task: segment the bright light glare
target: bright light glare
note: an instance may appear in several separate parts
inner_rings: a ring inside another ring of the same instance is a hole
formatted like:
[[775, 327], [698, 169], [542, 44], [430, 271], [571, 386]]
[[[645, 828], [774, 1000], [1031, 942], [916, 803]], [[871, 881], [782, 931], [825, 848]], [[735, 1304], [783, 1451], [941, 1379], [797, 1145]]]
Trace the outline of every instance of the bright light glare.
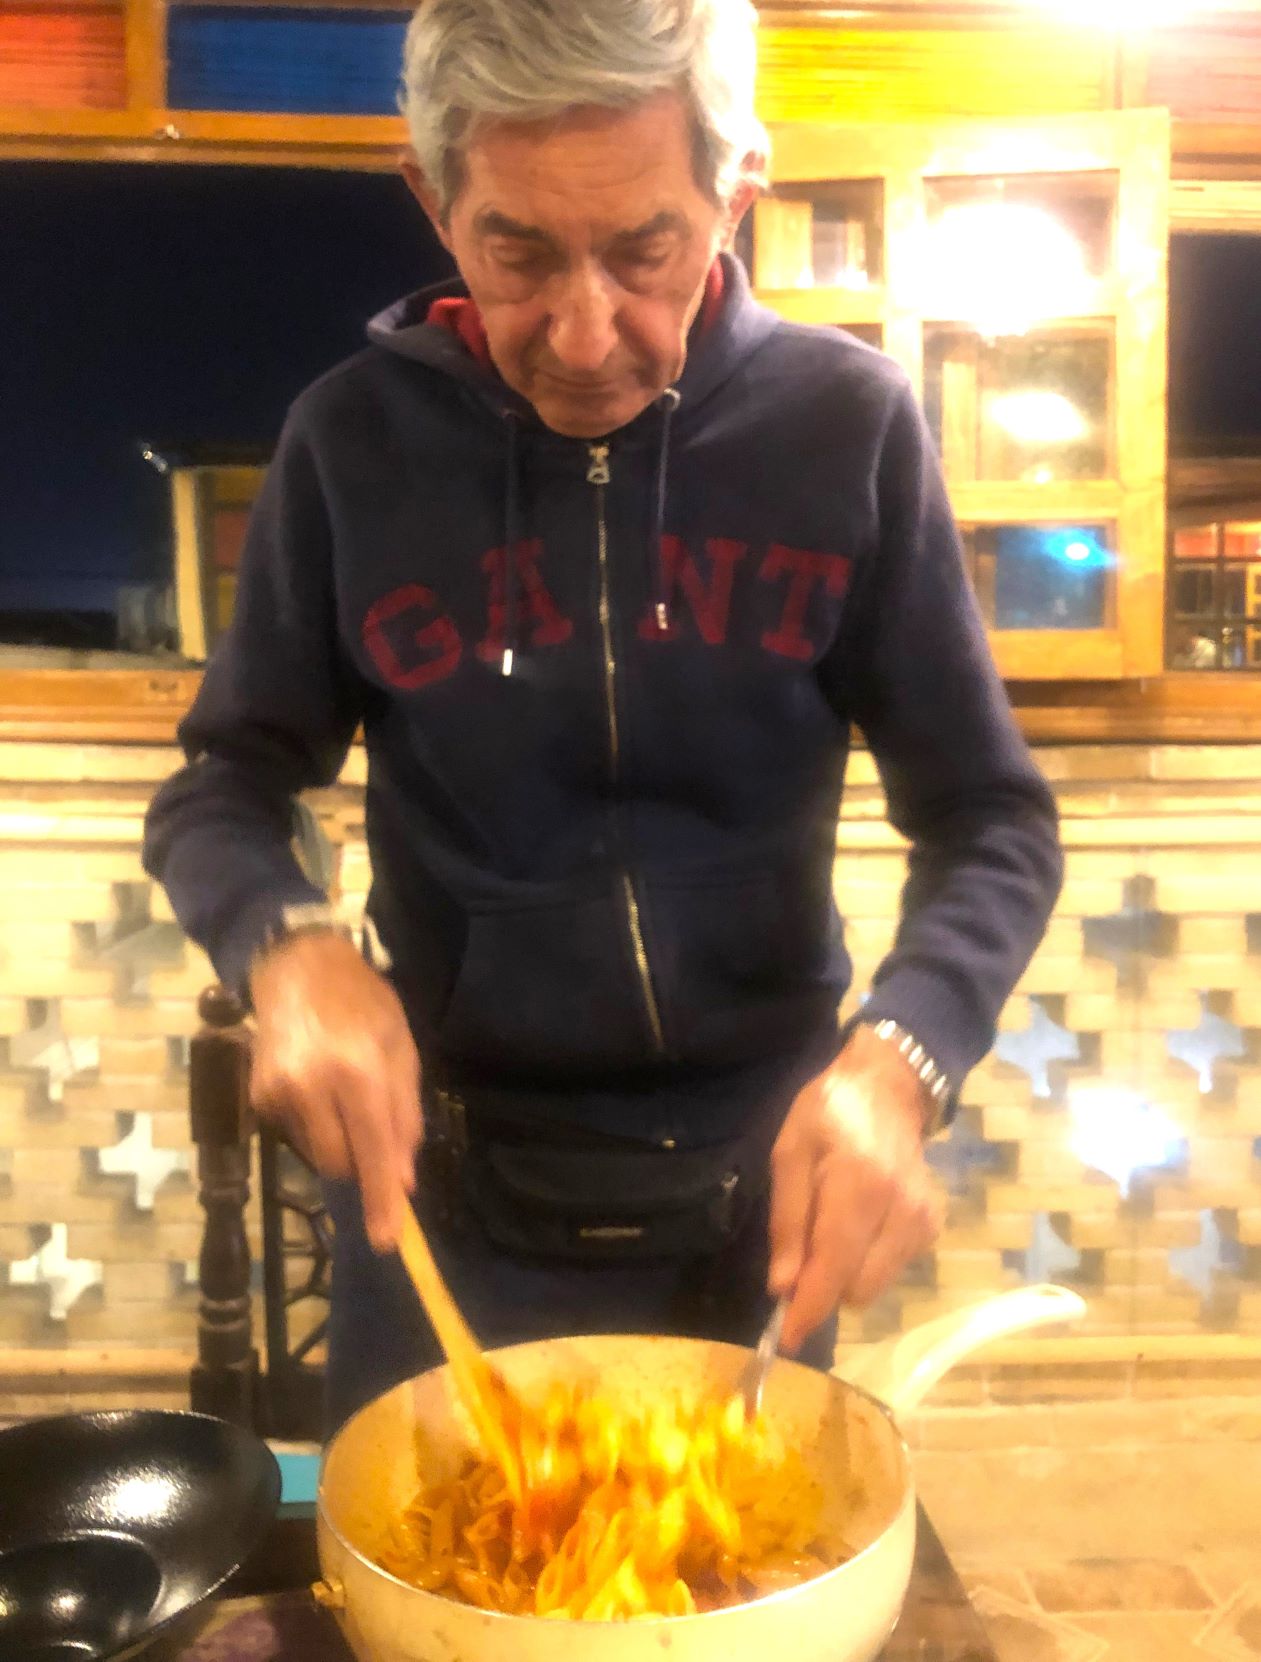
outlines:
[[1188, 21], [1202, 8], [1199, 0], [1026, 0], [1031, 8], [1050, 14], [1060, 21], [1124, 32], [1150, 29]]
[[1071, 562], [1078, 563], [1089, 560], [1091, 556], [1091, 548], [1087, 543], [1077, 540], [1067, 544], [1064, 550], [1064, 557]]
[[1071, 1093], [1069, 1109], [1072, 1126], [1071, 1146], [1083, 1163], [1115, 1179], [1123, 1195], [1127, 1195], [1136, 1171], [1169, 1166], [1178, 1156], [1185, 1137], [1177, 1125], [1137, 1093], [1124, 1087], [1090, 1086]]
[[1080, 242], [1062, 221], [1045, 208], [1018, 202], [992, 201], [957, 204], [946, 209], [929, 229], [926, 269], [933, 273], [934, 304], [943, 316], [972, 325], [986, 338], [1024, 334], [1038, 320], [1081, 310], [1091, 289]]
[[1026, 390], [994, 396], [989, 407], [992, 420], [1019, 443], [1032, 446], [1068, 444], [1081, 441], [1088, 435], [1089, 427], [1080, 410], [1063, 394], [1048, 391]]

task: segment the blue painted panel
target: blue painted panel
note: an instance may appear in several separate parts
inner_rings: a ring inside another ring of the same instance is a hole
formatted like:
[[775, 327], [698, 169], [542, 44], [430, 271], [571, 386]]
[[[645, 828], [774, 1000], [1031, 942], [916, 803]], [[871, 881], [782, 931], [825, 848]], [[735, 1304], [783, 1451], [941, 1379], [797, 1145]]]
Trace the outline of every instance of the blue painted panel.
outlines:
[[385, 115], [397, 113], [396, 99], [408, 13], [393, 11], [338, 11], [289, 8], [175, 5], [168, 14], [168, 102], [175, 109], [270, 113]]
[[285, 1452], [276, 1456], [281, 1473], [282, 1483], [281, 1501], [284, 1506], [313, 1505], [316, 1499], [319, 1473], [319, 1456], [313, 1453]]

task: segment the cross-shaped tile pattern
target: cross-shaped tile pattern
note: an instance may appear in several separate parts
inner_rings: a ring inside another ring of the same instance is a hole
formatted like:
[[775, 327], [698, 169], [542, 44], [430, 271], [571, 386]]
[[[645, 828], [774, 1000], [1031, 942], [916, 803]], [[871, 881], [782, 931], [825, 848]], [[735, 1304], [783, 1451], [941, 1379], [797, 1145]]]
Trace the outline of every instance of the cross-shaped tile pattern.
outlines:
[[185, 939], [178, 925], [169, 921], [153, 920], [151, 914], [152, 886], [146, 882], [119, 882], [114, 884], [115, 914], [109, 921], [85, 926], [84, 945], [94, 961], [114, 964], [119, 974], [114, 997], [123, 1002], [148, 997], [148, 975], [154, 968], [173, 968], [181, 963], [185, 950]]
[[1027, 1028], [1001, 1033], [994, 1047], [995, 1053], [1000, 1059], [1018, 1068], [1030, 1078], [1034, 1096], [1048, 1099], [1051, 1095], [1050, 1065], [1057, 1061], [1078, 1061], [1081, 1056], [1081, 1047], [1077, 1036], [1054, 1021], [1041, 1001], [1036, 998], [1029, 998], [1030, 1020]]
[[27, 1259], [10, 1263], [9, 1280], [11, 1286], [45, 1287], [49, 1294], [49, 1316], [53, 1321], [64, 1322], [70, 1310], [87, 1289], [102, 1282], [103, 1273], [100, 1261], [70, 1258], [67, 1249], [68, 1231], [65, 1222], [51, 1224], [47, 1239]]
[[1072, 1149], [1084, 1164], [1112, 1178], [1127, 1197], [1136, 1172], [1177, 1167], [1186, 1157], [1186, 1141], [1180, 1129], [1170, 1118], [1136, 1092], [1121, 1086], [1095, 1086], [1074, 1091], [1070, 1103]]
[[1027, 1283], [1037, 1283], [1071, 1277], [1081, 1271], [1084, 1255], [1066, 1244], [1056, 1231], [1047, 1212], [1037, 1212], [1032, 1215], [1029, 1245], [1025, 1249], [1005, 1250], [1002, 1254], [1003, 1267], [1016, 1270]]
[[1192, 1247], [1170, 1249], [1168, 1256], [1172, 1272], [1206, 1298], [1212, 1294], [1221, 1275], [1239, 1275], [1245, 1266], [1242, 1245], [1213, 1210], [1205, 1210], [1200, 1213], [1201, 1233], [1199, 1242]]
[[1191, 1067], [1197, 1072], [1201, 1093], [1212, 1091], [1214, 1068], [1217, 1060], [1239, 1060], [1247, 1054], [1242, 1029], [1212, 1011], [1208, 995], [1201, 994], [1201, 1018], [1196, 1027], [1187, 1029], [1170, 1029], [1165, 1041], [1170, 1055]]
[[1154, 903], [1155, 887], [1150, 877], [1136, 875], [1127, 879], [1123, 887], [1123, 905], [1117, 913], [1082, 919], [1083, 946], [1087, 956], [1104, 958], [1115, 965], [1120, 983], [1140, 992], [1146, 985], [1149, 959], [1170, 958], [1177, 950], [1178, 924], [1177, 917], [1157, 910]]
[[966, 1108], [960, 1110], [946, 1136], [931, 1142], [926, 1149], [926, 1160], [951, 1195], [967, 1194], [985, 1174], [1001, 1170], [1005, 1158], [1002, 1145], [988, 1141], [980, 1134], [975, 1115]]
[[99, 1169], [103, 1175], [132, 1177], [134, 1183], [133, 1198], [138, 1211], [152, 1211], [157, 1189], [173, 1174], [188, 1172], [191, 1159], [186, 1151], [157, 1147], [153, 1144], [153, 1115], [139, 1111], [133, 1115], [120, 1115], [120, 1122], [130, 1119], [132, 1123], [118, 1143], [98, 1151]]
[[63, 1100], [65, 1083], [72, 1078], [99, 1065], [100, 1042], [97, 1038], [67, 1037], [62, 1030], [60, 1016], [60, 1002], [54, 999], [29, 1001], [30, 1025], [9, 1041], [9, 1060], [12, 1067], [45, 1073], [46, 1091], [50, 1102], [59, 1103]]

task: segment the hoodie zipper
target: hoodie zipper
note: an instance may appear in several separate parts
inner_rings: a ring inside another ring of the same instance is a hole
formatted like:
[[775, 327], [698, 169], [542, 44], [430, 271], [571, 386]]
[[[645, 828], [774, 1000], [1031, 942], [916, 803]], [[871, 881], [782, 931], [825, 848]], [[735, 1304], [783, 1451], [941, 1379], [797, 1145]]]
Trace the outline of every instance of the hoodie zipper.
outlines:
[[[606, 443], [588, 445], [589, 463], [586, 479], [595, 489], [598, 561], [600, 582], [598, 610], [604, 653], [604, 675], [611, 778], [617, 784], [620, 762], [620, 742], [616, 700], [617, 665], [612, 632], [605, 492], [611, 478], [609, 462], [610, 446]], [[663, 1031], [641, 924], [639, 906], [630, 870], [624, 865], [620, 872], [630, 941], [637, 968], [646, 1015], [658, 1055], [665, 1052]]]

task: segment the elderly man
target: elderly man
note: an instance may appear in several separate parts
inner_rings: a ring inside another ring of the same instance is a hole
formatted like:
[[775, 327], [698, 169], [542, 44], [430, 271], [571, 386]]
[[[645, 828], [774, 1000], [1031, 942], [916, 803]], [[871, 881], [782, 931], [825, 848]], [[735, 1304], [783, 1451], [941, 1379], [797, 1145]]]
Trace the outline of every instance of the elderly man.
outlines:
[[[329, 1365], [331, 1422], [435, 1357], [391, 1246], [404, 1204], [415, 1203], [472, 1325], [492, 1344], [570, 1330], [677, 1330], [750, 1341], [776, 1295], [788, 1296], [785, 1344], [825, 1363], [840, 1302], [870, 1302], [934, 1236], [939, 1212], [922, 1142], [943, 1121], [1043, 929], [1061, 878], [1054, 806], [1015, 729], [971, 598], [939, 473], [906, 378], [890, 361], [839, 331], [789, 326], [755, 304], [728, 245], [756, 190], [766, 145], [752, 113], [753, 12], [740, 0], [427, 0], [407, 39], [408, 184], [454, 258], [462, 281], [408, 298], [372, 322], [368, 347], [296, 400], [251, 525], [234, 623], [180, 735], [189, 761], [156, 795], [146, 854], [186, 927], [258, 1017], [253, 1089], [326, 1174], [337, 1232]], [[853, 725], [866, 735], [912, 855], [899, 932], [856, 1021], [837, 1027], [851, 972], [830, 892], [838, 807]], [[333, 780], [360, 725], [368, 757], [369, 953], [347, 939], [290, 852], [297, 794]]]

